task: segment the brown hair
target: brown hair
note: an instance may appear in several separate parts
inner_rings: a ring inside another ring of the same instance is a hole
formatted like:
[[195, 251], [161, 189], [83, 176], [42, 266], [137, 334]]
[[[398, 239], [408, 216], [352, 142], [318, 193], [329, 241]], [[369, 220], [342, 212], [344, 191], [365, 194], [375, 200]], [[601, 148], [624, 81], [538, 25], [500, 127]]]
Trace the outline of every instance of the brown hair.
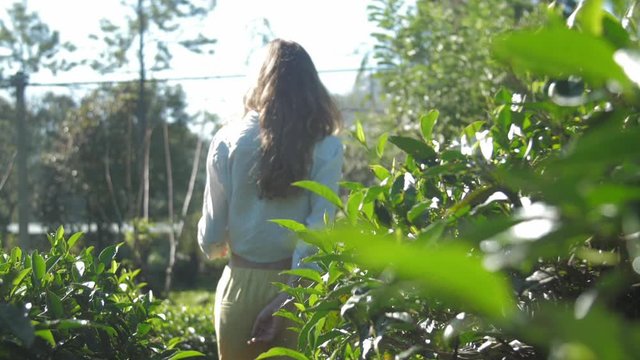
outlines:
[[313, 149], [316, 142], [337, 131], [341, 125], [341, 116], [335, 103], [320, 80], [316, 69], [309, 55], [302, 46], [294, 42], [277, 39], [270, 42], [267, 48], [267, 56], [261, 67], [256, 85], [250, 90], [245, 98], [245, 111], [255, 110], [259, 113], [260, 135], [260, 157], [257, 169], [257, 183], [260, 197], [270, 199], [290, 196], [298, 192], [298, 188], [291, 186], [291, 183], [306, 178], [311, 166]]

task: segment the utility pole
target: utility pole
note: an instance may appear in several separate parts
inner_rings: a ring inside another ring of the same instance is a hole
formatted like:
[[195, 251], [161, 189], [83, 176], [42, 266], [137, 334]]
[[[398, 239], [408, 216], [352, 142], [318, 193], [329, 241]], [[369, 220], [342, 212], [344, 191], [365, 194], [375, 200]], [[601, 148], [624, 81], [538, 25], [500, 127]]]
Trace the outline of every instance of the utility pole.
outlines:
[[[145, 43], [144, 37], [146, 30], [146, 21], [144, 9], [144, 0], [138, 0], [137, 8], [139, 44], [138, 52], [139, 70], [139, 87], [138, 110], [138, 118], [141, 131], [141, 140], [140, 144], [141, 148], [139, 162], [142, 166], [141, 171], [141, 180], [139, 196], [139, 204], [142, 208], [142, 218], [148, 221], [149, 213], [149, 158], [151, 131], [148, 123], [145, 96], [146, 68], [145, 67], [144, 47]], [[137, 212], [136, 216], [141, 215]]]
[[26, 249], [31, 247], [28, 228], [29, 222], [29, 200], [28, 185], [27, 158], [28, 141], [25, 112], [25, 89], [28, 83], [28, 78], [26, 74], [20, 71], [15, 74], [11, 79], [11, 85], [15, 87], [16, 91], [16, 120], [17, 157], [18, 209], [19, 231], [19, 242], [22, 247]]

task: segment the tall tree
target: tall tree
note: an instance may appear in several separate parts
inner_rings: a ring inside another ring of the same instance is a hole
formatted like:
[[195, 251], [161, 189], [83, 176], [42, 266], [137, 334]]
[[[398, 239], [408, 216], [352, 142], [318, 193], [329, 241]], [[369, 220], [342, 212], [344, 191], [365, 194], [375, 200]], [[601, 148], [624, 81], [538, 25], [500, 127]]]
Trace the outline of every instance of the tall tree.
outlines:
[[380, 28], [373, 36], [377, 43], [373, 52], [373, 59], [382, 70], [376, 73], [385, 93], [385, 100], [389, 105], [389, 115], [394, 121], [394, 127], [409, 128], [418, 123], [418, 118], [431, 109], [439, 109], [440, 115], [436, 132], [447, 135], [457, 133], [456, 129], [477, 120], [479, 114], [487, 113], [491, 100], [501, 85], [510, 79], [509, 74], [494, 61], [490, 53], [490, 42], [493, 36], [507, 29], [518, 26], [517, 22], [530, 21], [531, 16], [523, 17], [521, 12], [530, 12], [533, 7], [529, 0], [500, 0], [439, 1], [419, 0], [413, 2], [401, 0], [375, 0], [369, 7], [369, 19]]
[[[206, 16], [215, 5], [215, 1], [209, 0], [192, 1], [188, 0], [164, 0], [160, 1], [138, 0], [122, 0], [120, 4], [128, 10], [123, 27], [106, 19], [101, 20], [102, 36], [92, 35], [94, 39], [103, 41], [107, 46], [104, 52], [91, 64], [94, 68], [104, 72], [111, 72], [123, 68], [131, 62], [137, 62], [139, 76], [138, 81], [137, 130], [138, 138], [137, 159], [140, 181], [135, 211], [131, 216], [141, 216], [146, 220], [149, 216], [149, 155], [151, 134], [155, 125], [149, 123], [145, 86], [148, 76], [147, 71], [160, 71], [170, 68], [172, 59], [171, 48], [175, 41], [170, 41], [166, 36], [182, 30], [181, 24], [187, 20]], [[178, 45], [194, 53], [212, 53], [215, 40], [198, 33], [194, 38], [177, 41]], [[131, 51], [135, 51], [135, 56], [131, 56]], [[153, 60], [151, 66], [149, 60], [151, 56]]]
[[28, 80], [28, 74], [37, 72], [41, 69], [47, 69], [55, 73], [59, 70], [67, 70], [76, 64], [70, 63], [56, 55], [63, 49], [74, 50], [72, 44], [60, 42], [58, 31], [53, 31], [43, 22], [35, 12], [29, 12], [24, 2], [16, 2], [6, 10], [8, 21], [0, 21], [0, 50], [0, 70], [16, 74], [11, 79], [11, 85], [15, 87], [16, 104], [15, 121], [15, 139], [17, 146], [16, 166], [17, 170], [18, 203], [20, 240], [23, 246], [29, 247], [28, 225], [30, 209], [28, 172], [28, 144], [30, 136], [26, 122], [25, 99], [25, 90]]

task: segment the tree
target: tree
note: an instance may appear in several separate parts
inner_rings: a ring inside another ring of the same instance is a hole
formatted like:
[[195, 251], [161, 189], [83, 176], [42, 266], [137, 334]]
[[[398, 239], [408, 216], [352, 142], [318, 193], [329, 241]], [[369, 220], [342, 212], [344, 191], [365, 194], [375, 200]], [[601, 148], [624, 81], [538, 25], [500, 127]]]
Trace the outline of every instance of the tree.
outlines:
[[[215, 6], [215, 0], [200, 1], [195, 6], [193, 1], [183, 0], [175, 0], [153, 1], [137, 0], [135, 1], [121, 1], [122, 5], [130, 10], [124, 26], [120, 26], [106, 19], [101, 20], [101, 28], [103, 34], [100, 40], [108, 46], [98, 59], [91, 63], [92, 67], [103, 72], [110, 72], [122, 68], [133, 60], [129, 55], [129, 51], [135, 49], [139, 75], [138, 103], [137, 108], [137, 137], [139, 146], [137, 152], [139, 174], [141, 179], [135, 211], [130, 215], [141, 216], [146, 220], [149, 216], [149, 160], [150, 140], [154, 125], [149, 123], [147, 100], [145, 98], [145, 84], [147, 80], [147, 70], [160, 71], [170, 67], [172, 57], [170, 49], [170, 42], [160, 36], [174, 33], [180, 29], [180, 22], [191, 18], [204, 16]], [[179, 41], [179, 45], [188, 50], [197, 53], [212, 53], [212, 46], [216, 41], [199, 33], [195, 38]], [[147, 51], [147, 46], [150, 41], [156, 46], [152, 53]], [[148, 69], [148, 57], [153, 56], [153, 65]], [[149, 41], [149, 35], [154, 35], [158, 37]], [[95, 35], [91, 35], [95, 40], [100, 38]]]
[[15, 122], [17, 150], [16, 163], [18, 180], [18, 204], [20, 240], [24, 247], [29, 247], [28, 227], [30, 208], [29, 204], [28, 159], [28, 129], [26, 125], [24, 96], [29, 74], [37, 72], [42, 68], [55, 72], [59, 70], [67, 70], [75, 65], [56, 56], [62, 49], [73, 50], [73, 46], [67, 43], [60, 43], [58, 32], [52, 31], [39, 19], [38, 15], [27, 10], [25, 3], [16, 2], [7, 11], [9, 22], [0, 21], [0, 49], [6, 50], [6, 55], [0, 56], [0, 70], [6, 70], [17, 73], [11, 78], [11, 84], [16, 90], [16, 118]]
[[[522, 15], [531, 11], [531, 4], [524, 1], [489, 0], [453, 1], [438, 1], [418, 0], [413, 7], [402, 0], [376, 0], [369, 7], [369, 20], [378, 25], [379, 31], [371, 35], [377, 40], [372, 56], [380, 69], [376, 74], [382, 85], [385, 99], [389, 104], [388, 114], [398, 128], [410, 127], [414, 129], [420, 116], [429, 110], [437, 108], [441, 115], [436, 132], [447, 136], [455, 133], [463, 126], [484, 117], [491, 105], [493, 94], [510, 79], [509, 72], [493, 61], [490, 52], [490, 41], [496, 35], [525, 21], [536, 21], [535, 17]], [[516, 18], [516, 9], [520, 15]]]

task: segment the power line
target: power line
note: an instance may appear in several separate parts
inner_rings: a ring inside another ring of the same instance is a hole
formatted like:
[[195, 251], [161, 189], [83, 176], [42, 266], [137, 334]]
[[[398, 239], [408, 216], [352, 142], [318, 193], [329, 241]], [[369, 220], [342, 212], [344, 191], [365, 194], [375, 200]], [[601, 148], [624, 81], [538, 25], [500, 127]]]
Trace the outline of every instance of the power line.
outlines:
[[[129, 80], [109, 80], [87, 81], [59, 82], [44, 83], [40, 82], [29, 83], [28, 86], [43, 87], [67, 87], [80, 86], [103, 85], [110, 85], [135, 82], [139, 79], [134, 78]], [[155, 79], [149, 79], [146, 81], [158, 83], [165, 82], [188, 81], [201, 81], [227, 79], [242, 78], [246, 77], [246, 74], [224, 74], [222, 75], [209, 75], [197, 76], [175, 77]], [[319, 70], [318, 73], [341, 73], [350, 72], [373, 71], [377, 71], [382, 70], [377, 68], [346, 68], [342, 69], [335, 69]]]

